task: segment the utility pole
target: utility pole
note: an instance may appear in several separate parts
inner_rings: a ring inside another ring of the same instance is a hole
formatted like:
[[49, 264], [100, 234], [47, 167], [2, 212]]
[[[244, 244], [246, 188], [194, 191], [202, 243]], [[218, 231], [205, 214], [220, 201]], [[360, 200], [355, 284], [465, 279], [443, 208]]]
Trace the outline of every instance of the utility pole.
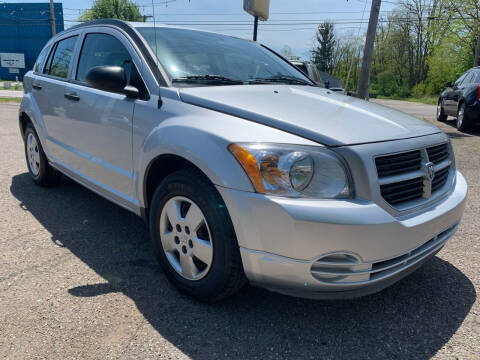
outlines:
[[257, 41], [258, 22], [258, 16], [254, 16], [254, 28], [253, 37], [253, 41]]
[[56, 26], [55, 17], [54, 4], [53, 0], [50, 0], [50, 11], [51, 25], [52, 37], [56, 35]]
[[374, 43], [378, 21], [379, 13], [381, 4], [381, 0], [372, 0], [369, 23], [368, 26], [366, 40], [364, 50], [363, 59], [358, 88], [358, 97], [362, 99], [368, 99], [369, 91], [370, 68], [373, 51]]

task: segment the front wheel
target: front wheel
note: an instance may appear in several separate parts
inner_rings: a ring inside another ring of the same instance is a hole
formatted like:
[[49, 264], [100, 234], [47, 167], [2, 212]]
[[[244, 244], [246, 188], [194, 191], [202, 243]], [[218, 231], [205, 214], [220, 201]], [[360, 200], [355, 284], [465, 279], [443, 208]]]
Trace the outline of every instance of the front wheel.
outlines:
[[461, 103], [458, 109], [457, 116], [456, 126], [459, 131], [467, 131], [470, 127], [471, 125], [471, 121], [468, 115], [465, 103]]
[[437, 108], [436, 115], [437, 121], [442, 121], [440, 122], [446, 121], [448, 116], [445, 113], [443, 105], [443, 101], [441, 98], [438, 103]]
[[202, 173], [194, 168], [176, 172], [166, 177], [157, 188], [152, 200], [150, 219], [150, 231], [155, 254], [169, 280], [179, 289], [183, 292], [202, 301], [214, 302], [230, 296], [241, 288], [246, 282], [241, 261], [239, 249], [230, 217], [223, 201], [216, 189]]

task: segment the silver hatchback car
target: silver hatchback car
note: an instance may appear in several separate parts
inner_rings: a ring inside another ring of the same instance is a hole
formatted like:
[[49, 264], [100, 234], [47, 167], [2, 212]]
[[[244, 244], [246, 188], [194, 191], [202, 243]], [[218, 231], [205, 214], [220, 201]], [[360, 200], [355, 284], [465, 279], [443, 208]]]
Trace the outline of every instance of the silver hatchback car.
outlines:
[[24, 80], [25, 95], [20, 106], [19, 120], [29, 172], [35, 183], [44, 186], [56, 184], [61, 173], [145, 219], [149, 225], [154, 252], [170, 281], [182, 291], [203, 301], [215, 302], [238, 291], [246, 282], [286, 294], [314, 298], [349, 298], [376, 292], [406, 276], [439, 251], [456, 230], [464, 210], [468, 184], [457, 170], [449, 138], [434, 126], [394, 110], [319, 88], [314, 82], [273, 51], [257, 43], [204, 31], [103, 19], [70, 28], [51, 39]]

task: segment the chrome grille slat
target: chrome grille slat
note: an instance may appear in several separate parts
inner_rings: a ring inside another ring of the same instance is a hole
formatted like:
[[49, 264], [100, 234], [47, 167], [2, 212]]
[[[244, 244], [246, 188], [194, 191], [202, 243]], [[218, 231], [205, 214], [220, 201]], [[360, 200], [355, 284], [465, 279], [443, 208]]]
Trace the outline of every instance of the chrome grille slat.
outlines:
[[[436, 192], [443, 188], [447, 181], [451, 166], [450, 151], [448, 143], [445, 143], [418, 150], [408, 151], [390, 155], [383, 155], [375, 158], [375, 161], [380, 188], [380, 192], [385, 201], [392, 205], [398, 206], [412, 202], [418, 203], [418, 199], [424, 198], [427, 202], [434, 192]], [[430, 167], [429, 171], [426, 170]]]

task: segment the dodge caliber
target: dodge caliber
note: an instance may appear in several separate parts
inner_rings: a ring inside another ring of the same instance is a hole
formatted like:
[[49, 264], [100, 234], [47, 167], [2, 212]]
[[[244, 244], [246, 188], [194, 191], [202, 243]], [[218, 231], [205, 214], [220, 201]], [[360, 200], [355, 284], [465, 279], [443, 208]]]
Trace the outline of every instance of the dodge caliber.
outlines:
[[63, 174], [146, 220], [150, 230], [153, 250], [168, 279], [183, 292], [202, 301], [215, 302], [233, 294], [247, 283], [294, 296], [324, 299], [350, 298], [377, 292], [411, 273], [439, 251], [456, 231], [463, 214], [467, 192], [466, 180], [456, 169], [452, 147], [447, 136], [435, 126], [392, 109], [335, 93], [321, 87], [272, 50], [258, 43], [205, 31], [112, 20], [99, 20], [78, 25], [56, 35], [48, 42], [24, 80], [25, 93], [19, 111], [19, 126], [24, 141], [27, 166], [33, 181], [40, 186], [54, 186]]

